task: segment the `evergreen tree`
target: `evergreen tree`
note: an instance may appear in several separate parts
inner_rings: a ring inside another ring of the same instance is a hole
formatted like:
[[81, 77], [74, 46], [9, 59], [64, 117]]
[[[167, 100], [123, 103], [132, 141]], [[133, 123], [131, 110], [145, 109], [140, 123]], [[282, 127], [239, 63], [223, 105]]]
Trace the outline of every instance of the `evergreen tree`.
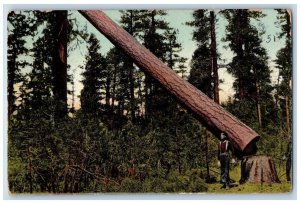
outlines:
[[194, 20], [186, 24], [195, 27], [192, 39], [197, 42], [197, 47], [193, 54], [191, 61], [191, 68], [189, 77], [188, 81], [204, 93], [211, 98], [213, 98], [213, 86], [212, 69], [210, 49], [210, 18], [208, 10], [197, 10], [193, 12]]
[[113, 48], [109, 50], [106, 57], [107, 65], [107, 69], [110, 70], [111, 75], [110, 90], [111, 105], [110, 109], [110, 113], [112, 116], [115, 110], [117, 86], [117, 77], [118, 73], [121, 68], [121, 59], [119, 55], [120, 54], [116, 48]]
[[[52, 93], [51, 95], [52, 87], [52, 82], [51, 84], [52, 79], [50, 67], [45, 64], [44, 62], [47, 57], [45, 54], [45, 50], [47, 49], [47, 45], [45, 45], [45, 37], [41, 37], [34, 43], [33, 54], [34, 60], [32, 66], [32, 70], [28, 75], [29, 79], [28, 84], [26, 88], [29, 92], [28, 93], [29, 97], [27, 98], [28, 102], [28, 106], [27, 110], [31, 112], [38, 112], [48, 106], [50, 107], [50, 103], [52, 99]], [[53, 115], [53, 113], [50, 114]]]
[[186, 67], [185, 63], [187, 60], [187, 58], [181, 57], [178, 53], [182, 51], [182, 46], [178, 41], [177, 36], [179, 31], [174, 29], [169, 28], [164, 34], [166, 39], [165, 46], [165, 52], [167, 65], [178, 73], [183, 78], [185, 78], [186, 71]]
[[277, 9], [278, 15], [278, 22], [281, 28], [281, 32], [279, 34], [278, 38], [285, 38], [285, 43], [284, 47], [280, 49], [277, 53], [275, 63], [276, 61], [276, 66], [279, 70], [279, 77], [278, 75], [279, 83], [277, 86], [277, 90], [276, 97], [281, 99], [283, 103], [281, 106], [283, 110], [283, 114], [285, 118], [285, 127], [287, 135], [287, 140], [288, 142], [286, 150], [286, 159], [287, 157], [286, 166], [286, 177], [287, 181], [291, 181], [292, 149], [291, 123], [291, 109], [292, 91], [291, 87], [292, 81], [292, 37], [291, 33], [292, 29], [291, 20], [291, 16], [288, 10], [282, 9]]
[[278, 37], [281, 38], [285, 38], [285, 46], [279, 50], [276, 56], [277, 58], [275, 61], [277, 66], [276, 66], [279, 70], [279, 83], [280, 83], [277, 88], [277, 97], [279, 97], [284, 98], [285, 104], [283, 105], [285, 108], [284, 113], [285, 111], [285, 119], [286, 117], [285, 123], [286, 129], [289, 135], [290, 131], [290, 110], [289, 110], [291, 105], [290, 103], [292, 95], [291, 87], [292, 73], [292, 49], [291, 28], [291, 24], [290, 15], [287, 10], [282, 9], [284, 10], [277, 10], [278, 14], [278, 22], [281, 27], [281, 32], [280, 32]]
[[103, 108], [101, 104], [101, 100], [105, 98], [103, 90], [105, 90], [105, 83], [106, 83], [105, 79], [106, 65], [105, 58], [101, 55], [100, 50], [100, 45], [99, 40], [92, 33], [88, 41], [88, 53], [86, 56], [86, 63], [84, 72], [82, 74], [83, 78], [82, 82], [83, 84], [83, 88], [81, 92], [80, 99], [82, 112], [88, 115], [95, 116], [101, 116], [104, 112]]
[[16, 98], [15, 94], [14, 85], [15, 85], [22, 81], [21, 70], [27, 65], [26, 61], [19, 58], [20, 56], [29, 52], [29, 49], [25, 46], [26, 42], [25, 37], [31, 36], [35, 29], [36, 28], [33, 23], [33, 19], [29, 17], [32, 14], [30, 12], [12, 11], [8, 14], [8, 49], [7, 53], [8, 59], [7, 66], [8, 78], [8, 119], [16, 109], [16, 104], [15, 106]]
[[[127, 72], [129, 87], [128, 85], [129, 91], [128, 100], [129, 102], [130, 110], [128, 110], [130, 113], [130, 117], [132, 122], [135, 122], [137, 105], [135, 97], [136, 80], [135, 77], [136, 73], [140, 70], [137, 70], [132, 61], [132, 60], [125, 56], [124, 57], [124, 72]], [[125, 30], [129, 33], [134, 37], [138, 37], [141, 28], [140, 27], [140, 14], [139, 10], [121, 10], [121, 20], [120, 22]]]
[[128, 115], [131, 114], [130, 92], [129, 71], [126, 64], [127, 57], [116, 48], [115, 47], [108, 51], [106, 58], [107, 64], [107, 73], [109, 84], [109, 89], [107, 86], [107, 92], [109, 92], [110, 109], [108, 117], [108, 124], [111, 128], [116, 129], [124, 125], [128, 118], [132, 118]]
[[[244, 116], [239, 117], [246, 122], [256, 122], [248, 119], [255, 118], [260, 128], [263, 124], [265, 126], [268, 124], [264, 124], [267, 112], [263, 113], [262, 111], [262, 107], [266, 107], [268, 104], [272, 103], [272, 99], [270, 93], [272, 89], [270, 79], [270, 70], [267, 63], [268, 56], [265, 49], [261, 45], [261, 41], [262, 41], [257, 28], [250, 23], [251, 19], [258, 21], [264, 15], [259, 11], [252, 11], [245, 9], [240, 9], [236, 10], [223, 10], [222, 12], [229, 23], [226, 27], [227, 34], [224, 40], [229, 42], [229, 46], [234, 54], [232, 61], [228, 66], [228, 72], [232, 74], [236, 78], [233, 85], [236, 92], [235, 97], [238, 106], [243, 107]], [[253, 115], [252, 110], [256, 110], [256, 117], [249, 117], [249, 115]]]
[[67, 112], [67, 84], [68, 80], [67, 67], [67, 45], [69, 38], [71, 28], [67, 17], [68, 15], [68, 11], [63, 11], [53, 11], [49, 12], [37, 11], [35, 13], [36, 18], [37, 16], [38, 21], [44, 23], [45, 27], [44, 25], [42, 32], [45, 37], [45, 42], [48, 48], [44, 50], [49, 57], [45, 58], [45, 63], [51, 67], [52, 81], [52, 90], [54, 99], [54, 116], [56, 121], [66, 116]]
[[[165, 52], [165, 37], [163, 33], [169, 29], [168, 23], [162, 19], [167, 13], [162, 10], [141, 10], [140, 13], [141, 28], [142, 30], [141, 39], [145, 47], [157, 57], [166, 63]], [[145, 90], [144, 88], [145, 96], [145, 115], [149, 120], [152, 116], [159, 117], [167, 107], [168, 105], [165, 100], [161, 100], [160, 97], [161, 95], [167, 93], [161, 89], [157, 83], [153, 78], [146, 74], [145, 77]]]

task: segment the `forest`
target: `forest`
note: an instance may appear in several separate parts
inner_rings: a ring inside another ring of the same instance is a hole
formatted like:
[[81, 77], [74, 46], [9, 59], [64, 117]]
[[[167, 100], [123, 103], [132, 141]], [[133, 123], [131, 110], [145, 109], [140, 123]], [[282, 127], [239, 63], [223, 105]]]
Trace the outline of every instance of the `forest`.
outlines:
[[[219, 168], [217, 164], [217, 153], [218, 139], [188, 110], [180, 103], [155, 79], [143, 71], [124, 53], [118, 47], [111, 47], [104, 55], [102, 51], [104, 45], [88, 26], [79, 26], [78, 12], [62, 10], [54, 11], [10, 11], [7, 18], [7, 91], [8, 149], [8, 188], [11, 193], [45, 193], [154, 192], [158, 193], [175, 192], [213, 192], [211, 186], [219, 182]], [[120, 19], [117, 23], [165, 64], [177, 72], [179, 76], [186, 80], [258, 133], [261, 137], [257, 144], [258, 148], [257, 155], [269, 155], [273, 157], [281, 182], [290, 185], [292, 178], [292, 32], [291, 11], [284, 9], [276, 9], [276, 25], [280, 30], [273, 39], [281, 39], [283, 43], [272, 62], [275, 66], [271, 69], [268, 50], [263, 44], [262, 37], [270, 26], [259, 26], [266, 15], [262, 10], [246, 9], [236, 9], [212, 10], [198, 9], [190, 12], [191, 20], [183, 23], [193, 29], [189, 37], [196, 48], [188, 58], [182, 54], [183, 45], [178, 38], [180, 30], [172, 27], [166, 19], [169, 10], [119, 10]], [[220, 97], [220, 86], [226, 82], [220, 74], [221, 69], [226, 71], [234, 80], [231, 89], [234, 94], [225, 99]], [[70, 55], [84, 46], [87, 51], [83, 54], [83, 64], [76, 68], [70, 64]], [[234, 54], [224, 64], [226, 52], [220, 50], [218, 44], [226, 42], [226, 49]], [[232, 173], [241, 167], [239, 157], [231, 165]], [[225, 28], [224, 36], [220, 37], [216, 26]], [[270, 80], [275, 69], [277, 74], [275, 83]], [[77, 80], [76, 70], [80, 70], [80, 81]], [[223, 19], [227, 24], [218, 23], [218, 19]]]

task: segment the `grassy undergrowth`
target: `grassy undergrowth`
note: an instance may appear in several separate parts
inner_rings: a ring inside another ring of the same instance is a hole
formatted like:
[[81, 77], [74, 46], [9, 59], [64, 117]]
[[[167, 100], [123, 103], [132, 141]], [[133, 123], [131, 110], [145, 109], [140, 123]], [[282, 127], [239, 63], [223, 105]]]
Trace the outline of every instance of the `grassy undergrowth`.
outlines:
[[226, 190], [227, 189], [221, 189], [221, 185], [219, 182], [219, 177], [217, 183], [209, 184], [208, 185], [208, 193], [235, 193], [239, 194], [239, 193], [243, 194], [254, 193], [287, 193], [291, 191], [292, 190], [292, 186], [291, 182], [287, 182], [285, 176], [284, 172], [284, 168], [283, 166], [279, 167], [277, 167], [277, 173], [280, 178], [281, 183], [268, 185], [270, 184], [255, 184], [251, 183], [239, 184], [240, 175], [241, 175], [240, 169], [240, 165], [238, 165], [231, 169], [230, 174], [231, 179], [235, 181], [232, 185], [230, 189]]

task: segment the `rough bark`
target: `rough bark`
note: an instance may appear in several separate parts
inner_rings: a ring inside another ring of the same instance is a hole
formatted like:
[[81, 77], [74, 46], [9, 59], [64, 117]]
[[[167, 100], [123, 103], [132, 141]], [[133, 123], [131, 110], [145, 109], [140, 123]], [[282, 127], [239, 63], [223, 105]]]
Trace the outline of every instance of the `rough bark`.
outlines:
[[256, 101], [257, 115], [259, 126], [262, 127], [262, 118], [261, 111], [260, 96], [260, 91], [258, 83], [256, 81]]
[[52, 69], [53, 73], [53, 93], [56, 103], [55, 118], [59, 118], [64, 117], [67, 113], [67, 28], [68, 22], [67, 17], [68, 11], [53, 11], [55, 16], [54, 21], [55, 27], [53, 32], [56, 39], [55, 42], [55, 49], [53, 53], [53, 65]]
[[240, 183], [246, 183], [244, 182], [255, 183], [269, 183], [267, 184], [276, 183], [280, 183], [277, 173], [273, 159], [269, 156], [263, 155], [256, 155], [258, 156], [253, 156], [245, 157], [242, 162], [241, 169], [241, 176]]
[[246, 155], [255, 153], [256, 147], [256, 142], [260, 137], [257, 133], [247, 126], [208, 97], [191, 84], [184, 80], [143, 46], [129, 34], [109, 18], [101, 11], [91, 11], [83, 10], [79, 12], [85, 17], [104, 35], [116, 46], [119, 48], [130, 57], [131, 57], [134, 63], [159, 82], [163, 86], [180, 102], [193, 112], [197, 117], [211, 132], [217, 136], [219, 136], [221, 131], [227, 132], [231, 141], [239, 155]]

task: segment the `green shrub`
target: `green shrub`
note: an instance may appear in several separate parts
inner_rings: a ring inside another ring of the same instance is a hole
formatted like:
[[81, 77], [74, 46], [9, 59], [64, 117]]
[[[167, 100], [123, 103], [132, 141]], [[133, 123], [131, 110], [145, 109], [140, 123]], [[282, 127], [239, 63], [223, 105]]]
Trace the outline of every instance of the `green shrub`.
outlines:
[[129, 192], [134, 193], [143, 191], [142, 190], [142, 184], [139, 180], [129, 179], [131, 178], [126, 178], [122, 181], [119, 192]]

